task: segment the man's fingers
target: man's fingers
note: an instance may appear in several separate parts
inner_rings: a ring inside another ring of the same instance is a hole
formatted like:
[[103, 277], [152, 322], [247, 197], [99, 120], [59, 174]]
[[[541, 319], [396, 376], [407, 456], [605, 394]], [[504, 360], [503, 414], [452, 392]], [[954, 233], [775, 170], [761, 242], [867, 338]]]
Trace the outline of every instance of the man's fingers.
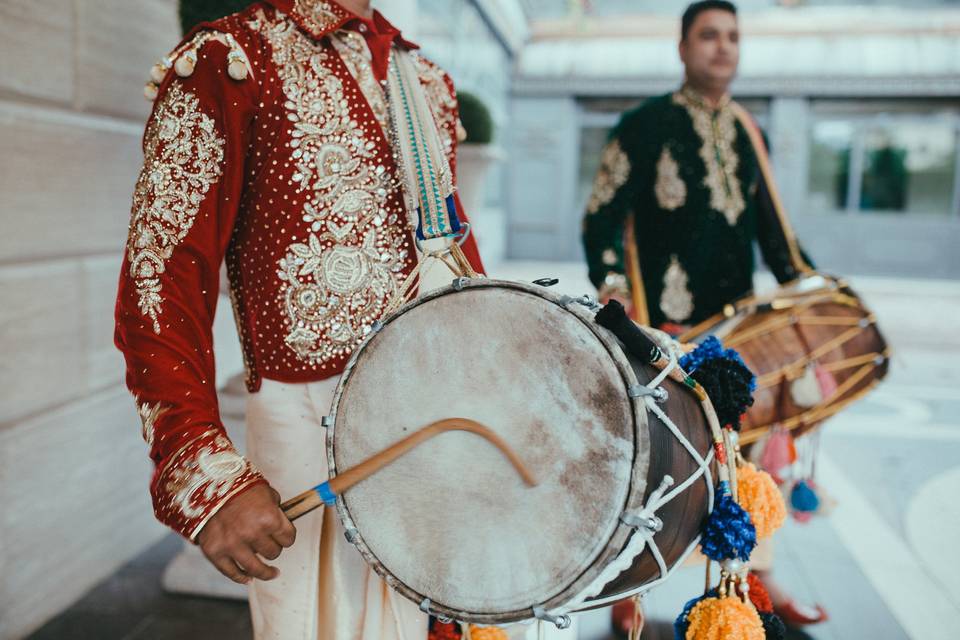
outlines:
[[293, 545], [296, 537], [296, 529], [291, 521], [284, 516], [283, 517], [276, 531], [272, 532], [272, 538], [283, 547], [288, 548]]
[[238, 566], [230, 556], [222, 555], [223, 556], [212, 557], [208, 556], [208, 558], [215, 567], [225, 576], [231, 580], [239, 584], [249, 584], [250, 578]]
[[282, 548], [280, 544], [272, 538], [266, 538], [266, 537], [257, 541], [253, 546], [254, 549], [260, 556], [269, 560], [274, 560], [281, 554]]
[[258, 558], [250, 548], [236, 552], [234, 559], [247, 575], [257, 579], [266, 581], [274, 579], [279, 573], [279, 569], [267, 565]]

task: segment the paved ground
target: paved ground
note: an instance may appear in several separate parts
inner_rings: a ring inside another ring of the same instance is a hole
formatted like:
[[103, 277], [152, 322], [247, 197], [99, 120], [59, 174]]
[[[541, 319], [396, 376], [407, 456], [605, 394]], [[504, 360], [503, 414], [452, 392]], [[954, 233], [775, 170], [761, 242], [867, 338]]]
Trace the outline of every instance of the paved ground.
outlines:
[[[824, 640], [933, 640], [960, 636], [960, 486], [960, 283], [866, 278], [853, 278], [853, 283], [877, 314], [896, 355], [889, 378], [878, 391], [831, 421], [823, 432], [818, 481], [839, 502], [832, 516], [803, 525], [791, 522], [777, 537], [777, 569], [780, 580], [802, 600], [820, 602], [830, 611], [831, 621], [791, 637]], [[251, 637], [244, 603], [168, 595], [159, 588], [159, 572], [180, 546], [173, 536], [148, 551], [91, 592], [70, 609], [31, 636], [31, 640], [111, 639], [124, 640], [241, 639]], [[702, 589], [702, 571], [686, 568], [645, 599], [649, 623], [643, 638], [672, 639], [671, 621], [687, 599]], [[549, 275], [561, 277], [561, 288], [573, 294], [590, 290], [579, 265], [510, 262], [492, 275], [528, 280]], [[581, 617], [580, 640], [606, 640], [609, 636], [605, 612]], [[761, 278], [761, 288], [769, 285], [769, 280]]]

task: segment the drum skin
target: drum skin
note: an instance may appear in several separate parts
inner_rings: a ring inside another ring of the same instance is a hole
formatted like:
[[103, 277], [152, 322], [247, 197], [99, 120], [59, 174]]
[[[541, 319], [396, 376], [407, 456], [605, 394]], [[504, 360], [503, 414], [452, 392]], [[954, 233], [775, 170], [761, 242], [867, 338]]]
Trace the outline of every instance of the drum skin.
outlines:
[[[729, 329], [716, 331], [724, 344], [737, 350], [758, 378], [758, 387], [754, 394], [754, 403], [742, 420], [741, 443], [746, 445], [759, 439], [776, 423], [785, 424], [795, 437], [812, 430], [851, 400], [865, 393], [886, 376], [889, 363], [889, 350], [871, 312], [865, 308], [857, 295], [845, 284], [814, 276], [805, 287], [784, 287], [770, 297], [755, 299], [751, 305], [760, 309], [740, 312], [739, 320]], [[802, 363], [808, 360], [830, 370], [838, 387], [855, 376], [848, 388], [813, 407], [798, 406], [790, 387], [804, 371]], [[793, 305], [784, 309], [765, 310], [763, 303], [786, 297], [793, 301]], [[762, 327], [774, 325], [778, 319], [784, 320], [778, 328], [766, 331]], [[860, 362], [846, 367], [843, 362], [856, 362]], [[825, 348], [832, 342], [834, 348]]]
[[[627, 391], [629, 386], [650, 381], [658, 370], [629, 359], [613, 336], [594, 322], [591, 313], [539, 286], [479, 279], [468, 281], [461, 291], [448, 288], [427, 295], [403, 307], [361, 346], [342, 377], [334, 402], [332, 433], [327, 437], [331, 476], [437, 419], [460, 417], [479, 421], [505, 439], [540, 481], [536, 488], [526, 488], [500, 453], [475, 435], [454, 432], [436, 437], [340, 497], [337, 512], [362, 555], [391, 587], [418, 604], [429, 598], [432, 613], [481, 624], [500, 624], [531, 619], [533, 606], [556, 611], [584, 592], [624, 548], [634, 532], [618, 520], [625, 511], [638, 510], [667, 474], [679, 483], [698, 468], [675, 437]], [[665, 525], [654, 539], [670, 567], [698, 537], [709, 504], [706, 484], [700, 479], [657, 513]], [[704, 412], [690, 389], [667, 379], [668, 398], [662, 407], [703, 457], [710, 451], [711, 437]], [[632, 593], [659, 576], [659, 568], [648, 549], [593, 600]]]

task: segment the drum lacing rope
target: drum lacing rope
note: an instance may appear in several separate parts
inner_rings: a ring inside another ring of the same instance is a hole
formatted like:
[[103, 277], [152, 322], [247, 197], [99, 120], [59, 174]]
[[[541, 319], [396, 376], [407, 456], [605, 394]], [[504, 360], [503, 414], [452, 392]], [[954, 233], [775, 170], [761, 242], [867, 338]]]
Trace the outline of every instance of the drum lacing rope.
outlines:
[[[481, 276], [473, 269], [458, 243], [454, 241], [450, 246], [438, 251], [432, 251], [424, 252], [421, 259], [404, 280], [394, 295], [389, 301], [381, 317], [389, 316], [415, 297], [420, 284], [428, 270], [437, 264], [443, 264], [456, 278], [477, 278]], [[469, 230], [469, 225], [464, 224]]]
[[[659, 568], [660, 577], [634, 591], [591, 601], [591, 606], [601, 606], [636, 594], [643, 593], [667, 580], [699, 544], [699, 537], [693, 540], [683, 552], [672, 569], [668, 568], [654, 537], [662, 526], [662, 522], [656, 515], [657, 511], [679, 495], [702, 477], [706, 483], [708, 495], [708, 512], [712, 512], [714, 503], [714, 484], [710, 468], [715, 456], [713, 447], [704, 458], [693, 445], [659, 406], [656, 392], [667, 377], [676, 378], [681, 374], [676, 357], [672, 356], [657, 376], [644, 386], [650, 391], [641, 393], [646, 409], [654, 414], [671, 432], [697, 464], [697, 469], [679, 485], [673, 486], [674, 480], [669, 474], [663, 478], [659, 486], [652, 492], [643, 508], [636, 512], [624, 514], [621, 519], [624, 524], [635, 528], [635, 532], [624, 549], [583, 592], [562, 607], [562, 611], [573, 611], [586, 601], [600, 593], [605, 585], [630, 567], [634, 561], [648, 546]], [[712, 429], [719, 429], [714, 410], [707, 399], [701, 399]]]

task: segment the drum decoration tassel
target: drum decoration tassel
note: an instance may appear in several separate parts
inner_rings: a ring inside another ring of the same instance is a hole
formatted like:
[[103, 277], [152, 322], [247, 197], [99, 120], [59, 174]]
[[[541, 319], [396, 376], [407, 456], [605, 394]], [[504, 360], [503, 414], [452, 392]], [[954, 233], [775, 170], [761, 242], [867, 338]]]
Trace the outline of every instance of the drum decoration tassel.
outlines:
[[681, 358], [679, 365], [704, 387], [712, 402], [722, 426], [731, 426], [735, 429], [739, 429], [741, 417], [753, 403], [752, 393], [756, 388], [756, 378], [743, 361], [739, 353], [733, 349], [724, 349], [722, 343], [714, 336], [709, 336], [695, 349]]
[[753, 572], [747, 573], [747, 580], [749, 591], [749, 597], [755, 608], [761, 613], [773, 613], [773, 603], [768, 591], [760, 578]]
[[[702, 554], [720, 563], [721, 573], [718, 586], [702, 597], [689, 601], [674, 624], [676, 638], [687, 640], [765, 640], [766, 636], [763, 620], [749, 598], [748, 561], [757, 541], [757, 531], [750, 514], [738, 501], [754, 489], [749, 479], [742, 486], [737, 464], [741, 461], [737, 445], [737, 434], [730, 424], [719, 434], [714, 434], [718, 455], [720, 484], [713, 508], [703, 528], [700, 544]], [[738, 402], [745, 408], [751, 405], [755, 378], [734, 350], [724, 350], [718, 339], [710, 337], [701, 346], [681, 358], [681, 365], [697, 371], [717, 372], [713, 379], [709, 376], [698, 382], [705, 387], [713, 382], [720, 382], [712, 390], [707, 387], [707, 393], [715, 403], [712, 394], [717, 394], [727, 418], [733, 415], [738, 422], [740, 413], [734, 406]]]
[[759, 615], [764, 628], [766, 640], [784, 640], [787, 632], [784, 623], [773, 611], [773, 604], [765, 586], [757, 575], [750, 571], [747, 576], [749, 598]]
[[452, 622], [447, 623], [434, 619], [433, 618], [428, 635], [428, 640], [461, 640], [462, 636], [457, 624]]
[[787, 515], [786, 508], [782, 494], [771, 476], [767, 473], [758, 469], [754, 464], [740, 460], [740, 464], [737, 471], [738, 489], [738, 496], [741, 505], [748, 514], [755, 528], [757, 538], [765, 538], [771, 535], [783, 525]]
[[820, 505], [820, 499], [813, 487], [805, 480], [800, 480], [793, 485], [791, 490], [790, 497], [791, 506], [795, 511], [803, 513], [813, 513], [817, 511]]
[[763, 445], [759, 458], [760, 467], [767, 471], [777, 484], [782, 484], [784, 480], [783, 473], [797, 461], [798, 457], [795, 444], [790, 432], [777, 426], [771, 432]]
[[766, 636], [761, 618], [754, 607], [736, 596], [708, 597], [696, 603], [686, 617], [686, 629], [683, 637], [687, 640], [765, 640]]
[[757, 542], [757, 533], [748, 513], [733, 498], [728, 480], [722, 480], [718, 490], [718, 497], [703, 529], [701, 541], [701, 551], [710, 559], [718, 562], [735, 559], [747, 561]]
[[779, 616], [771, 612], [758, 612], [760, 618], [762, 623], [766, 640], [785, 640], [786, 636], [786, 626]]
[[503, 630], [498, 627], [488, 626], [490, 627], [482, 627], [473, 624], [469, 625], [464, 625], [465, 633], [463, 637], [464, 640], [509, 640], [509, 635]]

